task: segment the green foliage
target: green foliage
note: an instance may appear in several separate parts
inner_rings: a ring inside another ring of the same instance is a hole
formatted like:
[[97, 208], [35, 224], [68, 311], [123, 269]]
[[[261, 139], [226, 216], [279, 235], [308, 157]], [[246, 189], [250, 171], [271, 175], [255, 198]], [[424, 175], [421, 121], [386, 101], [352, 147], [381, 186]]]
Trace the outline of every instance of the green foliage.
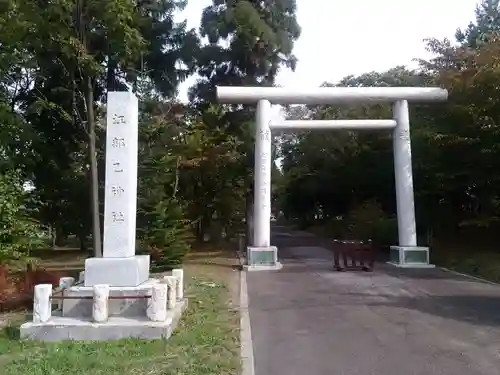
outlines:
[[[218, 112], [223, 115], [216, 121], [211, 113], [206, 119], [207, 108], [214, 102], [214, 89], [216, 85], [240, 86], [245, 85], [273, 86], [275, 78], [280, 67], [295, 68], [297, 60], [292, 52], [294, 41], [300, 36], [300, 29], [296, 17], [296, 0], [266, 0], [259, 2], [244, 0], [225, 2], [215, 0], [203, 11], [200, 29], [201, 36], [208, 38], [208, 43], [199, 50], [197, 72], [200, 78], [190, 92], [190, 98], [202, 115], [204, 123], [208, 131], [214, 130], [214, 139], [222, 131], [228, 136], [232, 136], [235, 150], [239, 155], [230, 162], [230, 167], [226, 169], [230, 174], [226, 178], [223, 167], [214, 175], [213, 180], [228, 178], [233, 183], [233, 187], [217, 193], [218, 208], [211, 212], [205, 212], [199, 224], [203, 227], [209, 225], [213, 214], [227, 223], [231, 212], [231, 205], [238, 216], [245, 215], [247, 226], [250, 222], [250, 213], [253, 207], [254, 119], [254, 106], [221, 106]], [[232, 220], [231, 227], [237, 227], [242, 218], [238, 217]], [[240, 206], [242, 199], [245, 207]]]
[[177, 199], [179, 187], [181, 156], [173, 155], [172, 150], [179, 150], [179, 142], [175, 140], [179, 133], [179, 123], [172, 111], [177, 104], [161, 103], [155, 98], [144, 95], [141, 105], [139, 142], [139, 173], [137, 226], [139, 239], [147, 251], [151, 253], [154, 263], [158, 266], [173, 267], [181, 263], [190, 246], [189, 227], [190, 222], [185, 217], [185, 203]]
[[378, 225], [378, 223], [385, 214], [379, 204], [375, 201], [366, 201], [359, 205], [352, 208], [347, 215], [347, 227], [349, 234], [355, 238], [363, 241], [367, 241], [372, 238]]
[[230, 235], [235, 232], [244, 215], [244, 208], [246, 188], [245, 183], [246, 177], [244, 173], [245, 169], [241, 162], [246, 157], [240, 153], [243, 142], [226, 130], [229, 125], [225, 118], [226, 112], [220, 107], [214, 106], [208, 108], [201, 117], [196, 115], [191, 117], [189, 124], [184, 130], [183, 138], [184, 142], [182, 168], [183, 172], [180, 181], [180, 194], [188, 205], [189, 215], [197, 224], [196, 236], [199, 241], [203, 241], [206, 235], [213, 234], [213, 229], [219, 228], [219, 233], [210, 237], [215, 238], [221, 237], [223, 231]]
[[184, 258], [190, 248], [190, 241], [193, 239], [190, 231], [190, 222], [184, 219], [182, 208], [180, 204], [175, 200], [161, 200], [151, 206], [144, 206], [140, 209], [144, 214], [142, 225], [139, 229], [139, 238], [146, 251], [152, 255], [153, 265], [160, 268], [173, 268], [182, 264]]
[[378, 246], [385, 246], [397, 243], [397, 225], [396, 218], [388, 216], [383, 210], [380, 204], [374, 200], [370, 200], [352, 208], [349, 212], [346, 218], [347, 235], [354, 239], [359, 240], [366, 241], [370, 240]]
[[346, 236], [348, 232], [348, 224], [346, 220], [343, 219], [345, 218], [339, 217], [329, 219], [325, 226], [326, 232], [328, 236], [335, 239], [339, 239], [346, 238]]
[[[244, 0], [238, 0], [226, 3], [214, 0], [212, 5], [205, 8], [202, 15], [200, 31], [202, 37], [207, 37], [209, 43], [200, 50], [198, 74], [202, 76], [191, 92], [192, 97], [202, 101], [213, 99], [213, 93], [209, 90], [216, 85], [224, 84], [235, 85], [269, 85], [273, 83], [279, 67], [283, 65], [294, 69], [297, 61], [296, 57], [292, 53], [293, 43], [300, 35], [300, 28], [296, 19], [296, 0], [267, 0], [259, 2]], [[224, 46], [219, 45], [225, 40]]]
[[15, 261], [28, 259], [31, 250], [43, 244], [43, 233], [41, 227], [30, 216], [29, 204], [30, 194], [23, 189], [23, 183], [19, 173], [11, 170], [10, 172], [0, 174], [0, 266]]
[[374, 227], [372, 238], [372, 242], [377, 246], [386, 248], [393, 245], [398, 243], [398, 237], [397, 218], [393, 215], [394, 216], [389, 216], [385, 213], [376, 223]]
[[42, 202], [42, 208], [37, 214], [37, 218], [62, 237], [72, 234], [84, 239], [92, 232], [97, 237], [103, 212], [104, 146], [103, 104], [108, 90], [123, 90], [130, 86], [137, 90], [147, 81], [150, 91], [165, 97], [175, 95], [178, 84], [194, 69], [193, 61], [198, 47], [198, 38], [193, 30], [188, 30], [185, 23], [174, 22], [174, 14], [186, 4], [175, 0], [160, 0], [136, 2], [125, 0], [100, 1], [58, 0], [47, 2], [32, 0], [7, 0], [0, 3], [0, 149], [2, 160], [2, 170], [17, 166], [21, 167], [23, 176], [32, 181], [36, 188], [36, 194]]

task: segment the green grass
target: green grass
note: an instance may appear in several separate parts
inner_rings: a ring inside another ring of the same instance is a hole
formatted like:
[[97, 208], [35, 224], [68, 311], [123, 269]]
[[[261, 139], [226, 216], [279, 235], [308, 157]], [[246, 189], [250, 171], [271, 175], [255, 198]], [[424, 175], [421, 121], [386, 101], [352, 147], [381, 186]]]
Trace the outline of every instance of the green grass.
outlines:
[[498, 253], [487, 251], [473, 251], [473, 248], [469, 252], [435, 249], [431, 249], [431, 261], [437, 265], [470, 275], [482, 278], [491, 281], [500, 283], [500, 254]]
[[231, 299], [230, 292], [223, 279], [198, 270], [194, 276], [188, 276], [186, 282], [186, 295], [189, 299], [189, 307], [172, 337], [167, 340], [144, 341], [138, 340], [125, 340], [113, 342], [87, 343], [70, 342], [56, 343], [47, 343], [20, 341], [17, 337], [17, 329], [13, 326], [5, 327], [0, 336], [0, 374], [5, 375], [57, 375], [61, 374], [96, 375], [102, 374], [109, 375], [153, 375], [166, 374], [215, 375], [238, 374], [240, 369], [239, 350], [239, 316], [236, 310], [230, 308], [227, 302]]

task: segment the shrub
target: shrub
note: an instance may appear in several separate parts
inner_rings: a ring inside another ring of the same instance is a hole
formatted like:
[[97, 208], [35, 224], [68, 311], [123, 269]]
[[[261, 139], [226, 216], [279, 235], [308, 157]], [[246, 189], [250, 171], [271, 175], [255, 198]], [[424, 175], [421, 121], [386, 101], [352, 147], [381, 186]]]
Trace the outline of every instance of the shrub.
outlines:
[[340, 239], [345, 238], [348, 231], [348, 227], [345, 219], [341, 217], [337, 217], [328, 221], [325, 228], [329, 237], [336, 239]]
[[190, 223], [183, 219], [183, 210], [179, 203], [175, 199], [157, 202], [153, 210], [145, 214], [148, 219], [148, 225], [142, 227], [140, 236], [142, 244], [145, 250], [150, 253], [152, 262], [154, 266], [164, 269], [171, 269], [182, 264], [185, 256], [189, 250], [192, 237], [190, 227]]
[[376, 201], [371, 200], [362, 203], [362, 204], [353, 208], [349, 213], [347, 219], [347, 223], [348, 232], [353, 238], [364, 241], [370, 240], [378, 246], [383, 246], [393, 244], [397, 239], [397, 219], [387, 215]]
[[398, 237], [397, 218], [384, 216], [378, 221], [374, 227], [372, 238], [373, 243], [380, 247], [383, 246], [387, 246], [396, 245], [398, 242]]

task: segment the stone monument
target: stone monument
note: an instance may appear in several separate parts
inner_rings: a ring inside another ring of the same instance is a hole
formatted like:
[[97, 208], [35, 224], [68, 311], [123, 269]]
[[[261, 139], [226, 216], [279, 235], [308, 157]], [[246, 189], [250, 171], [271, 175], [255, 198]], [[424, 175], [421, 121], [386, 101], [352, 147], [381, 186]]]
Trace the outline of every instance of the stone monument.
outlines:
[[102, 284], [107, 284], [114, 287], [135, 287], [149, 280], [149, 255], [136, 255], [136, 223], [137, 189], [138, 135], [138, 102], [134, 94], [127, 92], [111, 92], [108, 97], [106, 147], [105, 202], [103, 254], [103, 258], [91, 258], [86, 260], [84, 281], [86, 287]]
[[[132, 92], [109, 92], [107, 107], [105, 199], [103, 257], [86, 259], [85, 271], [80, 273], [79, 284], [69, 284], [67, 278], [61, 282], [60, 296], [55, 295], [51, 285], [44, 284], [35, 286], [33, 321], [21, 325], [21, 337], [49, 341], [69, 339], [78, 340], [107, 340], [131, 337], [148, 338], [164, 338], [169, 337], [188, 301], [183, 298], [183, 269], [175, 270], [163, 279], [150, 278], [149, 271], [150, 260], [148, 255], [136, 255], [137, 164], [138, 160], [138, 100]], [[60, 311], [51, 311], [52, 301], [62, 301]]]

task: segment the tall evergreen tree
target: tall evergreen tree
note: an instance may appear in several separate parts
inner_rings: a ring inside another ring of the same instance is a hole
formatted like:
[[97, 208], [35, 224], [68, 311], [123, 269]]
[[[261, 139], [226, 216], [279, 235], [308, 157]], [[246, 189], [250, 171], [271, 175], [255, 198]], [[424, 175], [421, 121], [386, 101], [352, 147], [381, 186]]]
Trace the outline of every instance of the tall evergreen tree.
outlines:
[[[202, 37], [208, 38], [208, 43], [202, 47], [198, 60], [198, 73], [201, 77], [190, 93], [191, 99], [201, 108], [206, 108], [208, 102], [214, 102], [215, 85], [228, 85], [232, 86], [255, 85], [272, 86], [279, 69], [283, 67], [294, 69], [297, 61], [292, 52], [294, 41], [300, 36], [300, 29], [296, 17], [296, 0], [267, 0], [263, 1], [243, 0], [232, 0], [228, 1], [214, 0], [213, 4], [204, 9], [202, 17], [200, 30]], [[250, 226], [253, 201], [252, 175], [253, 171], [253, 109], [249, 107], [228, 106], [228, 111], [222, 121], [226, 126], [225, 131], [241, 140], [240, 174], [245, 180], [243, 193], [246, 197], [246, 221]], [[247, 228], [248, 235], [251, 228]]]
[[465, 30], [458, 29], [456, 33], [456, 38], [459, 43], [464, 44], [472, 48], [476, 48], [488, 42], [492, 34], [500, 32], [500, 0], [481, 0], [479, 4], [476, 6], [475, 13], [475, 21], [470, 23]]

